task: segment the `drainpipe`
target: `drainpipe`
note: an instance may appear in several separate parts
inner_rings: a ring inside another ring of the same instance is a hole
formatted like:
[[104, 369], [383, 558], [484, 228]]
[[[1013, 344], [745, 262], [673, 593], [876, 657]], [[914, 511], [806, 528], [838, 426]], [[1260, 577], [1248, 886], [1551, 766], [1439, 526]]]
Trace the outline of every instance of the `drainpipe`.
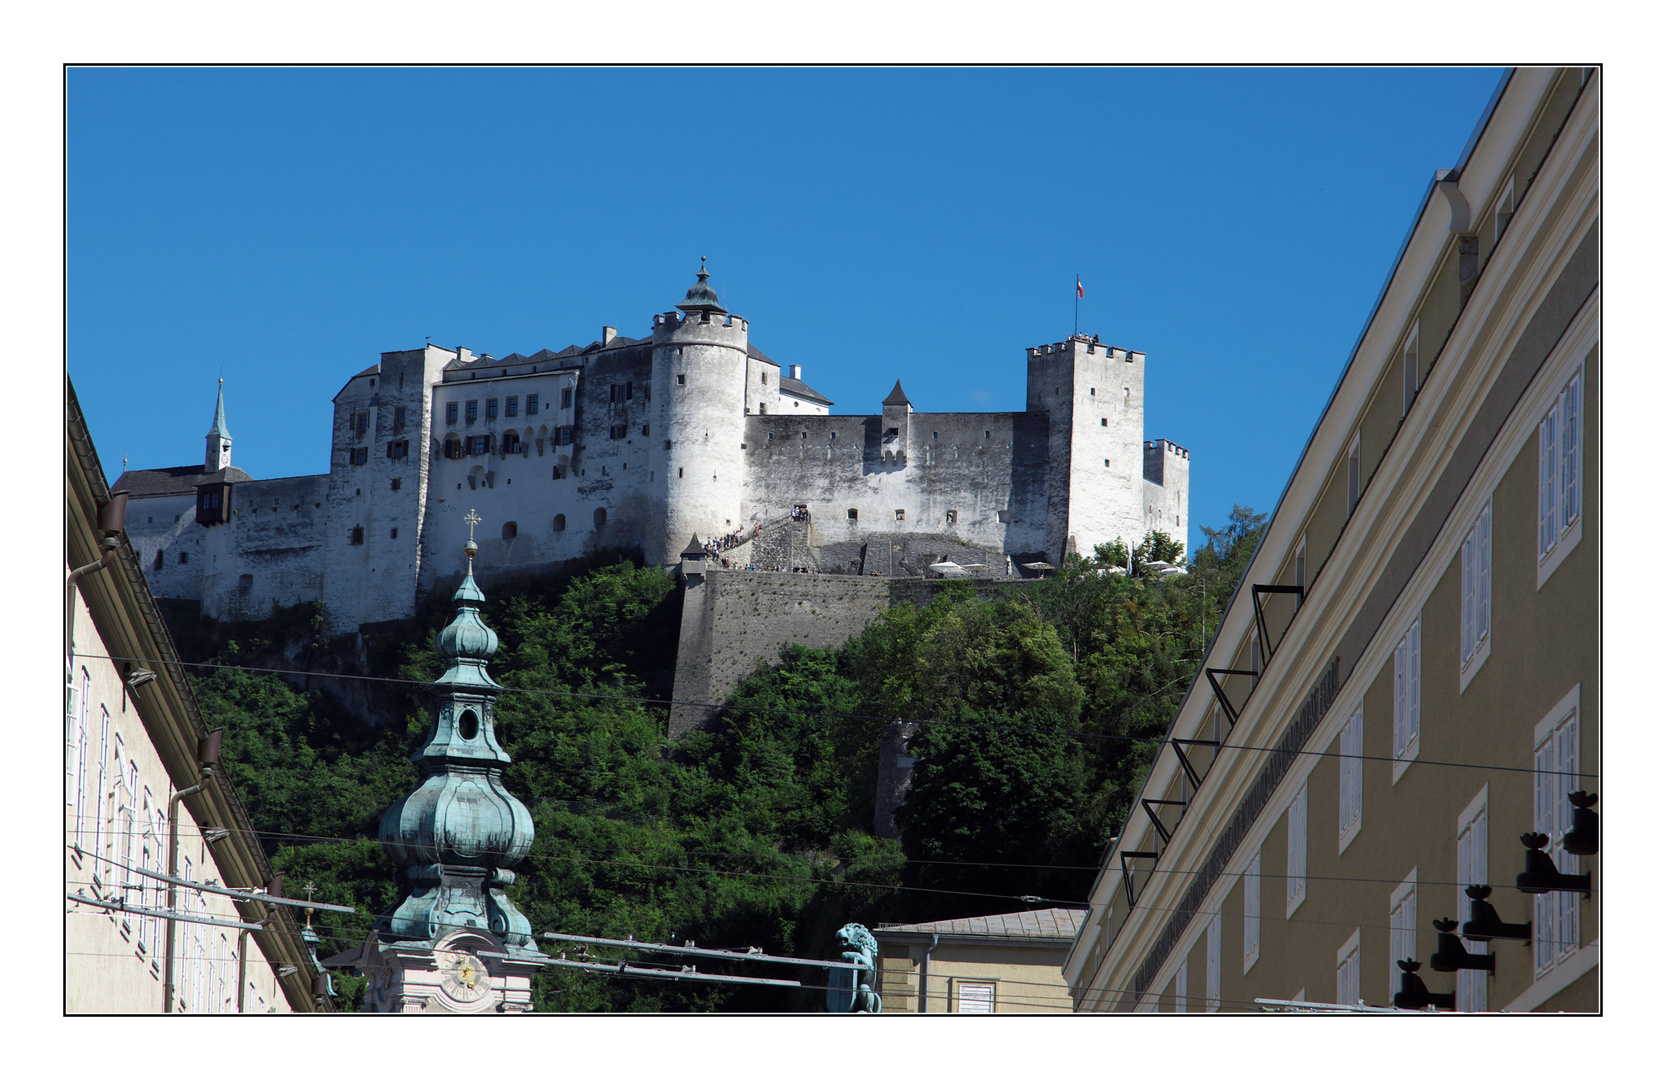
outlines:
[[[246, 928], [239, 932], [238, 943], [238, 973], [237, 1014], [243, 1014], [245, 1009], [246, 969], [246, 943], [250, 930]], [[259, 922], [259, 926], [266, 926], [270, 923], [274, 916], [272, 912], [268, 912]]]
[[[178, 877], [178, 805], [183, 798], [203, 790], [214, 778], [214, 768], [209, 765], [202, 768], [202, 780], [195, 786], [181, 790], [170, 797], [168, 811], [169, 837], [169, 854], [168, 871], [170, 878]], [[174, 984], [175, 919], [166, 919], [164, 966], [164, 1014], [172, 1012]], [[167, 911], [171, 913], [176, 909], [177, 884], [170, 880], [168, 886]]]
[[923, 1014], [928, 1011], [929, 997], [928, 985], [929, 975], [929, 962], [931, 953], [939, 943], [939, 934], [934, 933], [930, 943], [925, 950], [922, 960], [920, 974], [919, 1007], [918, 1011]]

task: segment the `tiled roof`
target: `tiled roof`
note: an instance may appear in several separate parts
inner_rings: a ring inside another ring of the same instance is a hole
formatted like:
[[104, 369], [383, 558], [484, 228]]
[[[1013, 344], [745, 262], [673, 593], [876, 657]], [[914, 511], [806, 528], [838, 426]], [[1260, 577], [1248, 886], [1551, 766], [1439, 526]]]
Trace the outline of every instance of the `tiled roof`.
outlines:
[[133, 496], [153, 496], [183, 494], [194, 494], [196, 484], [208, 474], [204, 464], [195, 464], [158, 469], [125, 471], [111, 486], [111, 490], [126, 490]]
[[831, 406], [832, 401], [817, 392], [801, 381], [788, 376], [781, 376], [779, 380], [780, 391], [823, 405]]
[[761, 361], [777, 367], [781, 365], [763, 353], [748, 341], [747, 354], [749, 358]]
[[1066, 908], [1052, 908], [1041, 910], [912, 924], [881, 924], [876, 933], [896, 932], [1012, 938], [1074, 939], [1083, 922], [1087, 912]]

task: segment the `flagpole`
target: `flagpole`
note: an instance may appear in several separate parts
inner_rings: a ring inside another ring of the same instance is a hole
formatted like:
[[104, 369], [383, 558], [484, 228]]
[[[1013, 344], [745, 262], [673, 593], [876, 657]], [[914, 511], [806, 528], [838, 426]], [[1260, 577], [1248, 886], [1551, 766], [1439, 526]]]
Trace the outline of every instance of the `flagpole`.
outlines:
[[1073, 325], [1073, 338], [1079, 334], [1079, 303], [1081, 296], [1081, 288], [1079, 274], [1077, 278], [1075, 305], [1075, 315]]

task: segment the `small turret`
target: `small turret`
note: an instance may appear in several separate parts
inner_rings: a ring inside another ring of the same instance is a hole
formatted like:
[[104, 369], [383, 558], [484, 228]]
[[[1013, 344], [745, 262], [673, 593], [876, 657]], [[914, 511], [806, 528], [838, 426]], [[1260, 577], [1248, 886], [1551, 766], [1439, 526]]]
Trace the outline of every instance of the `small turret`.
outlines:
[[727, 314], [727, 310], [722, 306], [716, 293], [708, 283], [709, 275], [705, 268], [706, 257], [702, 254], [702, 264], [697, 276], [697, 282], [687, 290], [684, 301], [675, 306], [689, 315], [698, 312], [709, 314]]

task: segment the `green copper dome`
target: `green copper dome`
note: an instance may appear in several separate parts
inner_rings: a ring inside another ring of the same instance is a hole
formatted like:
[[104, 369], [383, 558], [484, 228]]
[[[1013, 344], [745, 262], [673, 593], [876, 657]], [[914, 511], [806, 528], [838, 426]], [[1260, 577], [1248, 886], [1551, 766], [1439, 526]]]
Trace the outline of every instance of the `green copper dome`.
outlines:
[[676, 306], [686, 313], [705, 312], [716, 314], [727, 314], [727, 310], [721, 304], [716, 293], [708, 283], [709, 275], [705, 268], [705, 256], [702, 256], [702, 264], [697, 276], [697, 282], [687, 290], [684, 301]]

